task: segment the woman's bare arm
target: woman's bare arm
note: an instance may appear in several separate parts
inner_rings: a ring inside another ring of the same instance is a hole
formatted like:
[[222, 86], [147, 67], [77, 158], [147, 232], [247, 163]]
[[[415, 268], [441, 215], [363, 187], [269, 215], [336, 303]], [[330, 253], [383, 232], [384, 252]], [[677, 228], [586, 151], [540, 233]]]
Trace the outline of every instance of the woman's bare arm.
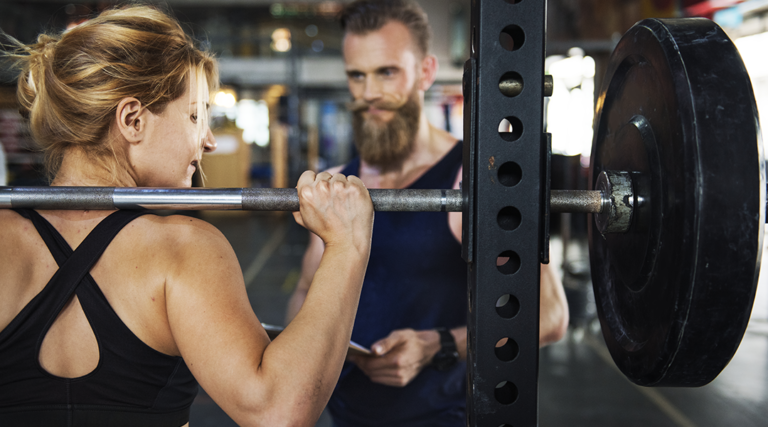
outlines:
[[[307, 295], [315, 273], [319, 267], [320, 262], [325, 247], [322, 239], [310, 231], [308, 245], [302, 260], [302, 264], [301, 275], [294, 291], [289, 300], [287, 307], [285, 325], [289, 324], [298, 313], [302, 306]], [[331, 168], [325, 171], [333, 175], [339, 173], [343, 170], [344, 165]]]
[[347, 349], [369, 253], [373, 211], [367, 191], [358, 180], [339, 178], [314, 180], [303, 175], [299, 187], [302, 211], [297, 220], [324, 239], [326, 248], [304, 305], [294, 321], [271, 343], [252, 310], [247, 297], [237, 259], [226, 239], [213, 227], [200, 221], [193, 221], [181, 228], [179, 241], [170, 244], [177, 249], [174, 257], [179, 267], [169, 275], [166, 285], [168, 318], [178, 349], [199, 382], [219, 405], [240, 425], [305, 425], [314, 423], [328, 400], [338, 378]]
[[324, 251], [324, 244], [318, 236], [310, 232], [308, 245], [302, 260], [301, 275], [294, 291], [290, 298], [287, 306], [285, 323], [286, 325], [292, 321], [298, 313], [302, 306], [305, 300], [314, 276], [319, 267]]

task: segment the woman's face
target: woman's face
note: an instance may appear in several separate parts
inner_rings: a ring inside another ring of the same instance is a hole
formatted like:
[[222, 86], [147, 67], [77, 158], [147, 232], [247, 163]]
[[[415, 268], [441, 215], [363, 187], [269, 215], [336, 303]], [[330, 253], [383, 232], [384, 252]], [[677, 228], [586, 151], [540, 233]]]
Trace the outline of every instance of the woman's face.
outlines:
[[[162, 113], [156, 115], [150, 112], [147, 117], [148, 123], [145, 145], [141, 156], [134, 158], [133, 167], [136, 177], [137, 185], [143, 187], [191, 187], [193, 174], [199, 166], [203, 152], [213, 152], [216, 147], [216, 142], [204, 117], [198, 117], [199, 113], [207, 114], [209, 97], [207, 84], [203, 84], [201, 102], [205, 104], [199, 109], [197, 76], [192, 71], [189, 88], [184, 95], [168, 104]], [[203, 120], [203, 126], [199, 129], [197, 120]]]

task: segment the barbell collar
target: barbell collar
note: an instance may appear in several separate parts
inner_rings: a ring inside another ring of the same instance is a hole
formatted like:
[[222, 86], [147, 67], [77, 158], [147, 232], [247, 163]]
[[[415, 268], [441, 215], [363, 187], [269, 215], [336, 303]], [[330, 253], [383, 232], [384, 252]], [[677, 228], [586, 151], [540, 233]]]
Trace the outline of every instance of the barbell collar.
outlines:
[[602, 171], [599, 175], [595, 185], [596, 189], [607, 196], [602, 199], [603, 208], [599, 214], [595, 215], [595, 221], [597, 228], [601, 234], [614, 233], [625, 233], [630, 227], [636, 202], [630, 173], [626, 172], [612, 171]]

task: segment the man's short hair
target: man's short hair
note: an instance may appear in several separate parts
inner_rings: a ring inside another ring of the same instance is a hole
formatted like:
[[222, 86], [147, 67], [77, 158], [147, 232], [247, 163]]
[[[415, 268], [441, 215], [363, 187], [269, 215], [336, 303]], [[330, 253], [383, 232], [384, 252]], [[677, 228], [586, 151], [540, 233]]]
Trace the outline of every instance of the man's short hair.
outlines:
[[345, 34], [349, 33], [363, 35], [380, 29], [390, 21], [398, 21], [408, 28], [415, 43], [422, 55], [428, 55], [432, 36], [427, 16], [420, 6], [411, 0], [357, 0], [344, 7], [340, 14], [341, 27]]

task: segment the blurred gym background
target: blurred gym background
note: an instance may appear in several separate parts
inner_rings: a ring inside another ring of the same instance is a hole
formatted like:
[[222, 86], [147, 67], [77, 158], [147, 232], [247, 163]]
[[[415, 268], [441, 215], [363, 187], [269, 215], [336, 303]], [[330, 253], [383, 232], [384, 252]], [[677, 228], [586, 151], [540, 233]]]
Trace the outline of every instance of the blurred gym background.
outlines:
[[[215, 96], [211, 119], [219, 150], [203, 158], [207, 187], [293, 187], [300, 173], [307, 169], [318, 171], [347, 162], [355, 154], [351, 138], [351, 118], [344, 105], [349, 99], [340, 49], [341, 32], [335, 17], [345, 1], [314, 0], [292, 1], [257, 0], [169, 0], [155, 3], [171, 11], [200, 44], [214, 51], [219, 59], [222, 88]], [[552, 262], [561, 272], [571, 311], [571, 326], [565, 339], [540, 351], [539, 413], [541, 426], [768, 426], [768, 293], [761, 284], [748, 332], [733, 361], [713, 384], [697, 389], [643, 389], [630, 384], [616, 369], [602, 341], [591, 290], [585, 214], [563, 214], [552, 217]], [[622, 34], [636, 22], [647, 17], [703, 16], [719, 23], [737, 44], [750, 74], [764, 124], [768, 118], [768, 0], [548, 0], [546, 71], [554, 77], [554, 96], [545, 99], [545, 130], [553, 134], [552, 189], [586, 189], [594, 106], [608, 58]], [[308, 238], [288, 215], [278, 213], [206, 212], [197, 214], [223, 230], [238, 254], [254, 310], [263, 323], [282, 324], [287, 300], [298, 279], [301, 259]], [[469, 0], [418, 0], [430, 18], [434, 34], [432, 50], [441, 63], [437, 81], [427, 94], [426, 108], [430, 121], [460, 138], [463, 134], [462, 66], [468, 55]], [[0, 185], [47, 185], [42, 173], [42, 156], [36, 148], [15, 102], [15, 73], [7, 64], [0, 67]], [[0, 29], [24, 42], [31, 42], [41, 31], [60, 32], [117, 3], [111, 1], [5, 0], [0, 3]], [[192, 427], [235, 425], [202, 390], [192, 410]], [[330, 419], [324, 414], [317, 426], [330, 426]]]

